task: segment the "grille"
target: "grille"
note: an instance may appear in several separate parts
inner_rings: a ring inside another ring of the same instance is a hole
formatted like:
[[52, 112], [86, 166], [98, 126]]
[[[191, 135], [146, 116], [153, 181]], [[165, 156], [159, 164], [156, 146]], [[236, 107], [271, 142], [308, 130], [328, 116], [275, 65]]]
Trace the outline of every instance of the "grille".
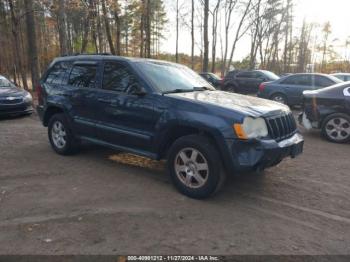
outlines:
[[277, 117], [271, 117], [266, 119], [269, 135], [272, 139], [274, 139], [278, 141], [285, 139], [291, 136], [296, 132], [297, 128], [295, 120], [291, 112], [290, 114], [275, 116]]
[[9, 105], [18, 104], [23, 102], [23, 98], [19, 97], [17, 97], [10, 99], [4, 98], [0, 98], [0, 104], [3, 105]]

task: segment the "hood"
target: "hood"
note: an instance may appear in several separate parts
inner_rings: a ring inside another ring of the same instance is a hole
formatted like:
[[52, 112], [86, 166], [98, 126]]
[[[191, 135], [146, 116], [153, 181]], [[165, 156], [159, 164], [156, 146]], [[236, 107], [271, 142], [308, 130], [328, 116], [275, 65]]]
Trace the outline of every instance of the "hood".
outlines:
[[19, 96], [21, 97], [25, 95], [26, 93], [27, 92], [16, 88], [0, 88], [0, 97], [6, 97], [10, 96], [19, 97]]
[[289, 112], [289, 107], [279, 103], [272, 101], [268, 100], [245, 95], [220, 91], [200, 91], [196, 92], [181, 93], [169, 94], [166, 95], [175, 98], [179, 98], [191, 100], [202, 103], [207, 104], [211, 104], [220, 107], [229, 109], [249, 115], [253, 117], [266, 116], [274, 115], [279, 114], [282, 112]]

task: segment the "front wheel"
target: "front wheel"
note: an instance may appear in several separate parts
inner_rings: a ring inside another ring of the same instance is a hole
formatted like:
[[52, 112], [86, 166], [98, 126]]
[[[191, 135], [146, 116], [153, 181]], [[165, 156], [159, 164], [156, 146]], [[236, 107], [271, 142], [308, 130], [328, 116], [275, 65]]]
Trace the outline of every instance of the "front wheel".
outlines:
[[329, 116], [323, 121], [322, 130], [322, 135], [328, 140], [332, 142], [339, 143], [344, 143], [350, 141], [350, 118], [348, 115], [340, 113], [336, 113]]
[[178, 139], [171, 147], [169, 152], [167, 164], [170, 176], [175, 186], [180, 192], [189, 197], [197, 199], [207, 198], [212, 195], [220, 189], [224, 182], [225, 178], [219, 154], [216, 148], [208, 138], [198, 135], [190, 135]]

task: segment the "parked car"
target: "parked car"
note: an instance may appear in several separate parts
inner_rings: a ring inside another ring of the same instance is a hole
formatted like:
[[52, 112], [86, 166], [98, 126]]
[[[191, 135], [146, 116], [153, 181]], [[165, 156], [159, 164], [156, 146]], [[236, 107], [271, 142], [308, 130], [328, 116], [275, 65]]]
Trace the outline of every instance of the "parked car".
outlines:
[[223, 90], [232, 92], [245, 94], [254, 93], [258, 92], [259, 85], [264, 82], [273, 81], [279, 79], [279, 77], [273, 73], [269, 71], [262, 70], [246, 71], [239, 71], [235, 70], [227, 73], [223, 81]]
[[30, 114], [33, 112], [32, 101], [32, 97], [30, 93], [17, 87], [14, 83], [4, 77], [0, 75], [0, 116], [8, 116], [26, 114]]
[[350, 141], [350, 83], [342, 83], [333, 86], [313, 91], [304, 91], [304, 105], [303, 112], [299, 117], [299, 121], [308, 129], [314, 128], [316, 129], [320, 129], [323, 136], [330, 141], [338, 143], [344, 143]]
[[336, 73], [334, 74], [330, 74], [333, 76], [338, 78], [343, 81], [350, 81], [350, 73]]
[[259, 88], [258, 97], [273, 100], [285, 104], [292, 106], [297, 105], [301, 105], [303, 97], [303, 91], [308, 90], [313, 90], [322, 88], [330, 86], [342, 82], [341, 80], [333, 76], [328, 75], [324, 74], [311, 74], [303, 73], [301, 74], [296, 74], [289, 76], [270, 82], [265, 82], [260, 84]]
[[260, 170], [276, 165], [285, 157], [295, 157], [303, 151], [303, 138], [298, 132], [292, 113], [287, 106], [258, 98], [217, 91], [196, 73], [184, 66], [163, 61], [120, 57], [107, 55], [78, 55], [55, 59], [43, 76], [38, 92], [39, 102], [37, 109], [44, 126], [48, 126], [48, 134], [51, 145], [58, 154], [67, 155], [76, 151], [80, 141], [86, 141], [158, 160], [167, 158], [167, 168], [173, 182], [178, 190], [189, 197], [198, 198], [208, 197], [219, 189], [224, 182], [226, 172], [231, 173], [252, 170]]
[[198, 74], [201, 76], [208, 82], [212, 85], [217, 88], [219, 88], [221, 87], [222, 79], [215, 74], [210, 72], [203, 72]]

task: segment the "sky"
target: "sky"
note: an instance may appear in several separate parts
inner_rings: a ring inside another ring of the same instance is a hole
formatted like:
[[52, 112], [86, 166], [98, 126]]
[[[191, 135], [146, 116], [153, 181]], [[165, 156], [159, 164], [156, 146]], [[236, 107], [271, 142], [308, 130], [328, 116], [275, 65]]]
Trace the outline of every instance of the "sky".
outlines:
[[[308, 22], [323, 24], [328, 21], [331, 23], [332, 29], [331, 39], [340, 38], [339, 44], [345, 42], [346, 38], [350, 37], [350, 22], [349, 24], [350, 16], [350, 0], [295, 0], [294, 17], [295, 15], [295, 24], [296, 30], [300, 29], [304, 19]], [[163, 42], [161, 48], [163, 52], [175, 53], [175, 30], [171, 30], [175, 28], [175, 13], [174, 0], [170, 1], [167, 1], [167, 10], [169, 21], [168, 31], [166, 34], [166, 38]], [[179, 52], [190, 54], [191, 44], [190, 31], [184, 24], [181, 27], [179, 42]], [[240, 60], [248, 55], [250, 50], [250, 40], [249, 36], [245, 36], [239, 43], [233, 60]], [[183, 11], [185, 16], [190, 14], [186, 14], [188, 7], [184, 6]], [[196, 47], [196, 53], [199, 54], [199, 49]], [[200, 38], [199, 33], [196, 39]]]

